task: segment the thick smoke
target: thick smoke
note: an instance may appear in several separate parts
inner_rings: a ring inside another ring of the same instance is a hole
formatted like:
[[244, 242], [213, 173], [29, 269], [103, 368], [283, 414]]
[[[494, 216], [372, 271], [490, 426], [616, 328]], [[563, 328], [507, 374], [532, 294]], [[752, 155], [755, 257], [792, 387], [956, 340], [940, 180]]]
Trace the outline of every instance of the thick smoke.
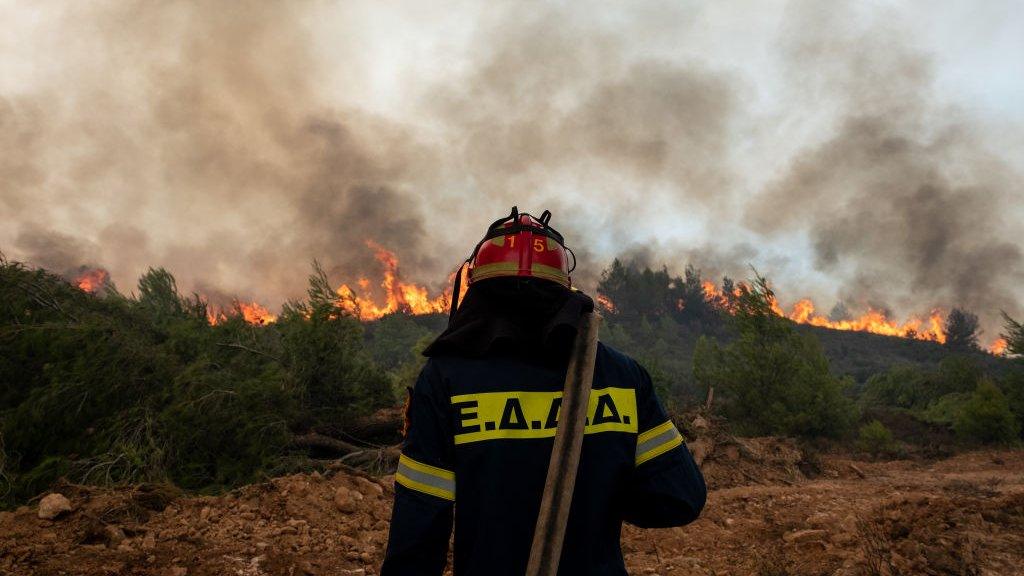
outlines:
[[[840, 10], [827, 15], [809, 9], [796, 12], [786, 46], [793, 79], [806, 89], [805, 98], [827, 99], [839, 110], [830, 138], [799, 150], [784, 173], [746, 208], [746, 220], [755, 231], [772, 234], [805, 228], [813, 247], [816, 268], [840, 281], [842, 302], [908, 311], [924, 311], [937, 306], [959, 306], [978, 311], [994, 326], [1000, 308], [1018, 312], [1017, 300], [1024, 277], [1024, 256], [1020, 243], [1021, 224], [1013, 212], [1021, 199], [1019, 176], [997, 153], [998, 141], [991, 141], [958, 110], [937, 102], [930, 60], [906, 48], [891, 31], [877, 21], [864, 33], [850, 28], [851, 12]], [[817, 78], [810, 79], [805, 70], [816, 70]]]
[[303, 20], [311, 6], [301, 2], [195, 2], [82, 4], [56, 11], [62, 23], [53, 29], [70, 37], [58, 67], [61, 78], [38, 92], [0, 100], [3, 193], [0, 201], [17, 231], [1, 241], [13, 243], [13, 254], [45, 266], [77, 257], [82, 262], [103, 262], [127, 285], [148, 266], [166, 266], [178, 275], [181, 286], [276, 301], [301, 293], [313, 257], [357, 275], [372, 270], [373, 259], [364, 242], [373, 238], [401, 251], [409, 268], [435, 270], [439, 263], [417, 250], [425, 241], [420, 201], [394, 188], [411, 183], [429, 190], [434, 161], [403, 128], [354, 110], [333, 108], [322, 102]]
[[[983, 128], [937, 97], [930, 61], [902, 40], [896, 18], [857, 19], [851, 6], [793, 3], [782, 13], [779, 40], [764, 47], [781, 65], [782, 111], [764, 113], [764, 78], [707, 52], [705, 23], [725, 8], [698, 9], [657, 1], [598, 15], [560, 4], [489, 3], [487, 11], [463, 10], [469, 35], [457, 65], [428, 72], [410, 71], [402, 115], [384, 115], [338, 93], [338, 84], [366, 82], [359, 9], [332, 20], [333, 51], [317, 48], [324, 3], [149, 1], [44, 5], [46, 26], [25, 32], [37, 66], [29, 90], [0, 89], [0, 247], [10, 256], [61, 269], [87, 264], [104, 265], [123, 289], [149, 266], [167, 266], [187, 289], [276, 303], [301, 294], [312, 258], [319, 259], [338, 282], [377, 271], [368, 239], [397, 252], [405, 276], [438, 288], [490, 222], [514, 204], [531, 211], [550, 209], [581, 260], [576, 278], [589, 288], [612, 257], [622, 254], [677, 268], [689, 261], [714, 275], [748, 276], [750, 263], [797, 291], [810, 267], [797, 265], [784, 248], [800, 241], [811, 247], [814, 268], [840, 288], [810, 296], [908, 313], [955, 305], [971, 308], [991, 320], [999, 308], [1015, 311], [1024, 267], [1012, 211], [1020, 173], [1003, 159]], [[786, 132], [778, 127], [798, 125], [806, 118], [825, 129]], [[795, 134], [798, 141], [773, 142], [773, 134]]]

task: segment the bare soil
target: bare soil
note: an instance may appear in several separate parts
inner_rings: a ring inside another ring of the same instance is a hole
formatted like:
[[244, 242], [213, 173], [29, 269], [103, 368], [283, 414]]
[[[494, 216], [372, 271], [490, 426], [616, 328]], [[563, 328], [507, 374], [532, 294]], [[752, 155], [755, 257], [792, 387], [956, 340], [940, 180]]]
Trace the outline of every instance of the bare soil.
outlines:
[[[809, 458], [791, 442], [773, 439], [728, 440], [697, 449], [712, 490], [704, 515], [689, 527], [657, 530], [624, 529], [623, 544], [630, 573], [668, 575], [893, 575], [902, 574], [1024, 575], [1024, 451], [980, 451], [937, 461], [868, 462], [837, 455]], [[390, 477], [375, 479], [341, 467], [329, 473], [286, 476], [214, 497], [182, 496], [164, 488], [151, 486], [113, 490], [64, 485], [55, 489], [70, 499], [73, 510], [51, 520], [39, 519], [37, 504], [0, 514], [0, 575], [75, 575], [220, 576], [377, 574], [386, 542], [393, 488]]]

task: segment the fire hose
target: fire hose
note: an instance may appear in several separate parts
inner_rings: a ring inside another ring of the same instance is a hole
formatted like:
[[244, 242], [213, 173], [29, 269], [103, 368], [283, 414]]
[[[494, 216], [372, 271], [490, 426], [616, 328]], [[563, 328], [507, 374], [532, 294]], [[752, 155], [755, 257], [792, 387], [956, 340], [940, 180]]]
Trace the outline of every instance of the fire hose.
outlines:
[[555, 576], [557, 572], [570, 508], [574, 491], [585, 428], [596, 358], [599, 325], [601, 318], [597, 313], [587, 313], [582, 318], [574, 343], [568, 366], [553, 446], [526, 572], [526, 576]]

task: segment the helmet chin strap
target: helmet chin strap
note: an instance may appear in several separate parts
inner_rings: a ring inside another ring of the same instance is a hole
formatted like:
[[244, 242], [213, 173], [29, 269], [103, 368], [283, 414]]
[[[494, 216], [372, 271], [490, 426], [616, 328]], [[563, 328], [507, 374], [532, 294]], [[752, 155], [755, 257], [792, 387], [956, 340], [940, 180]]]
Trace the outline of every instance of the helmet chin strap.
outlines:
[[451, 299], [448, 325], [451, 326], [458, 307], [463, 272], [466, 266], [468, 266], [472, 258], [472, 256], [462, 263], [456, 272]]
[[[451, 326], [458, 307], [463, 272], [466, 266], [470, 265], [482, 245], [488, 238], [486, 235], [474, 248], [472, 252], [469, 256], [460, 266], [456, 272], [452, 293], [448, 324]], [[488, 234], [506, 222], [510, 222], [514, 223], [518, 222], [519, 215], [518, 206], [513, 206], [511, 210], [510, 215], [496, 220], [488, 228]], [[548, 219], [550, 219], [550, 211], [544, 211]]]

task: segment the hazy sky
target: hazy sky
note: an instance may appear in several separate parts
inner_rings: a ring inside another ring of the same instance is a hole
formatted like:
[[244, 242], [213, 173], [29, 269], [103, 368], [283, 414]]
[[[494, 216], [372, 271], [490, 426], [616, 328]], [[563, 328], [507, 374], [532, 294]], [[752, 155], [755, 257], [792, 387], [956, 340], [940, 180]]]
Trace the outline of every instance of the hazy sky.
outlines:
[[124, 289], [148, 266], [167, 266], [185, 288], [276, 303], [301, 294], [311, 259], [319, 258], [339, 282], [374, 268], [364, 240], [376, 240], [398, 253], [406, 276], [438, 288], [489, 222], [516, 203], [526, 211], [549, 209], [583, 260], [580, 279], [589, 286], [612, 257], [624, 254], [678, 270], [691, 261], [712, 275], [746, 276], [751, 264], [774, 280], [784, 304], [811, 295], [826, 310], [842, 298], [855, 310], [870, 305], [890, 307], [899, 316], [962, 304], [981, 314], [992, 337], [999, 309], [1021, 312], [1024, 217], [1024, 3], [1020, 2], [568, 2], [202, 2], [196, 1], [0, 2], [0, 248], [7, 256], [62, 270], [81, 265], [104, 265]]

